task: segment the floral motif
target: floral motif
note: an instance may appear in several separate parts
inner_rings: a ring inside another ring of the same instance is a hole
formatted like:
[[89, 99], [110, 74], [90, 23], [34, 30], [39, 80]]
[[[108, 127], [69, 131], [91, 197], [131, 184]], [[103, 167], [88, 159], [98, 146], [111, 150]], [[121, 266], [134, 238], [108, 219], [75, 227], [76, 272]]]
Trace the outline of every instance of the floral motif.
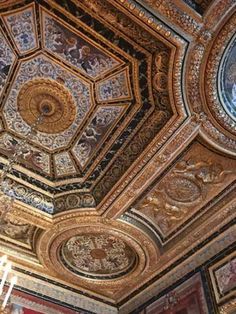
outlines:
[[79, 208], [83, 208], [81, 207], [88, 208], [94, 208], [96, 204], [93, 196], [91, 195], [93, 194], [84, 193], [86, 194], [79, 192], [81, 193], [65, 195], [61, 197], [56, 198], [54, 204], [55, 202], [55, 212], [60, 212], [72, 209]]
[[115, 122], [117, 122], [123, 110], [123, 106], [107, 106], [105, 107], [99, 107], [97, 111], [94, 115], [90, 122], [82, 134], [79, 138], [72, 151], [82, 167], [84, 167], [106, 135], [107, 131], [113, 126]]
[[129, 81], [127, 69], [125, 70], [112, 76], [105, 80], [99, 82], [96, 87], [97, 93], [97, 97], [99, 102], [106, 101], [111, 101], [127, 99], [131, 97], [129, 89]]
[[6, 16], [4, 16], [4, 20], [10, 30], [12, 36], [15, 42], [17, 47], [21, 54], [28, 52], [36, 48], [37, 48], [37, 36], [34, 21], [34, 14], [33, 7], [30, 7], [18, 13], [14, 13]]
[[43, 16], [44, 25], [45, 41], [44, 43], [46, 48], [51, 52], [55, 54], [77, 68], [84, 73], [88, 74], [91, 78], [96, 78], [110, 70], [114, 69], [119, 63], [115, 58], [110, 57], [100, 49], [96, 48], [96, 46], [89, 43], [87, 39], [81, 34], [81, 36], [77, 35], [51, 17], [44, 13]]
[[9, 73], [11, 67], [15, 60], [15, 56], [9, 45], [7, 43], [1, 31], [0, 32], [0, 96], [3, 89]]
[[76, 170], [74, 165], [68, 152], [61, 152], [63, 153], [56, 154], [54, 158], [55, 166], [56, 171], [58, 176], [65, 175], [73, 174], [76, 173]]
[[90, 85], [86, 83], [60, 66], [54, 63], [48, 58], [42, 55], [40, 55], [28, 61], [22, 62], [14, 82], [10, 93], [9, 94], [4, 107], [4, 116], [9, 128], [14, 132], [24, 136], [29, 132], [29, 125], [24, 121], [19, 112], [17, 100], [18, 94], [22, 87], [36, 77], [50, 79], [58, 81], [62, 84], [64, 83], [65, 88], [70, 92], [76, 105], [76, 116], [72, 124], [64, 131], [54, 134], [50, 134], [39, 132], [31, 138], [31, 139], [39, 145], [51, 150], [62, 147], [68, 144], [75, 133], [79, 125], [90, 108], [91, 107], [90, 92]]
[[43, 114], [43, 118], [37, 127], [37, 130], [42, 132], [51, 134], [60, 133], [70, 127], [74, 121], [76, 114], [76, 106], [72, 96], [68, 89], [65, 88], [63, 84], [58, 83], [57, 81], [43, 78], [38, 79], [34, 79], [23, 85], [18, 95], [18, 107], [20, 115], [29, 126], [36, 122], [36, 118]]
[[[31, 206], [35, 207], [35, 208], [51, 214], [54, 212], [54, 207], [53, 199], [45, 195], [19, 183], [12, 180], [7, 180], [6, 185], [7, 183], [8, 190], [5, 191], [8, 196], [12, 196], [12, 191], [14, 194], [16, 199], [19, 201]], [[4, 195], [0, 195], [1, 203], [5, 202], [4, 201], [5, 196]]]
[[111, 235], [101, 234], [93, 234], [89, 235], [82, 235], [73, 237], [66, 242], [62, 249], [62, 253], [66, 263], [72, 267], [76, 272], [76, 270], [83, 273], [88, 273], [91, 275], [110, 275], [122, 272], [126, 270], [131, 266], [132, 266], [135, 260], [135, 255], [131, 248], [122, 240]]

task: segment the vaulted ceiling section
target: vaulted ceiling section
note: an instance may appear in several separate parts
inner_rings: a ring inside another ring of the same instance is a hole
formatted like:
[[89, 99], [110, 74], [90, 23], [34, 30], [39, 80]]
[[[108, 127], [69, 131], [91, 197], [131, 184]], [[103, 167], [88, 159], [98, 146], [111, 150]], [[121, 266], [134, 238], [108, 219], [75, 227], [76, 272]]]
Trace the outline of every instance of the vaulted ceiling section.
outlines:
[[[226, 304], [234, 303], [236, 283], [225, 293], [218, 289], [216, 270], [234, 258], [232, 247], [236, 234], [235, 226], [236, 132], [236, 4], [234, 0], [195, 1], [113, 0], [47, 0], [6, 0], [0, 2], [0, 169], [19, 150], [23, 150], [7, 179], [15, 200], [13, 208], [0, 224], [0, 252], [9, 256], [19, 279], [16, 289], [67, 308], [69, 313], [128, 313], [140, 311], [152, 301], [161, 297], [186, 277], [191, 284], [200, 280], [208, 294], [204, 313], [225, 313]], [[36, 132], [30, 134], [30, 127], [43, 114]], [[201, 279], [189, 279], [197, 271], [201, 274]], [[160, 304], [153, 313], [162, 313]], [[185, 282], [181, 291], [188, 290]]]

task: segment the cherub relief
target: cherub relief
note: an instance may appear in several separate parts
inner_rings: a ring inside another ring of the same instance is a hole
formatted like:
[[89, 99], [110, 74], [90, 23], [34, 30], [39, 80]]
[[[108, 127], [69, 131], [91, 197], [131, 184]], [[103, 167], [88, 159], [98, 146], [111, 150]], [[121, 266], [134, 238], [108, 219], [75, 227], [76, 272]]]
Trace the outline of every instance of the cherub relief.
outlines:
[[0, 226], [0, 233], [13, 239], [15, 239], [24, 242], [28, 242], [29, 239], [28, 238], [30, 230], [30, 225], [26, 224], [25, 224], [14, 218], [8, 217], [6, 217], [1, 221]]
[[148, 209], [155, 212], [154, 213], [155, 217], [158, 213], [160, 213], [165, 216], [171, 221], [176, 221], [181, 220], [184, 216], [186, 212], [186, 210], [182, 207], [175, 206], [170, 204], [166, 202], [161, 194], [162, 193], [157, 193], [153, 192], [151, 196], [146, 197], [139, 208], [140, 210], [147, 209]]
[[231, 173], [231, 171], [224, 171], [222, 165], [221, 165], [217, 163], [213, 163], [212, 161], [196, 161], [192, 159], [187, 159], [189, 160], [178, 162], [173, 172], [178, 173], [189, 174], [189, 175], [205, 184], [212, 183], [216, 184], [222, 182], [225, 178], [227, 174]]
[[231, 171], [224, 170], [222, 165], [218, 163], [214, 163], [213, 161], [198, 161], [192, 158], [178, 162], [170, 174], [163, 180], [159, 183], [158, 188], [152, 192], [136, 207], [141, 212], [154, 220], [156, 225], [165, 233], [169, 231], [177, 224], [178, 224], [186, 218], [193, 205], [197, 203], [205, 197], [208, 185], [221, 183]]

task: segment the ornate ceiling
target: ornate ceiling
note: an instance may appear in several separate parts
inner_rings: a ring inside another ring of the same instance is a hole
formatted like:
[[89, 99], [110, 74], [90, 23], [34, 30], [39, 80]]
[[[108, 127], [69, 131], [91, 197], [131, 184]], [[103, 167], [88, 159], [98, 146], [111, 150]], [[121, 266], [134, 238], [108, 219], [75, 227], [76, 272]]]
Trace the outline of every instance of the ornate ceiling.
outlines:
[[[19, 278], [17, 289], [65, 307], [73, 313], [138, 313], [155, 299], [160, 300], [157, 310], [150, 308], [150, 313], [162, 313], [164, 295], [181, 283], [177, 291], [195, 291], [192, 286], [202, 285], [198, 296], [207, 295], [201, 313], [228, 313], [226, 308], [232, 308], [235, 284], [224, 290], [218, 282], [220, 269], [235, 257], [232, 247], [236, 231], [233, 224], [235, 218], [236, 140], [236, 41], [235, 37], [236, 9], [234, 0], [195, 1], [191, 0], [166, 1], [142, 0], [62, 0], [5, 0], [0, 2], [0, 163], [2, 170], [8, 159], [23, 147], [22, 154], [7, 179], [16, 199], [13, 210], [0, 223], [0, 251], [9, 255]], [[30, 134], [30, 127], [43, 115], [36, 132]]]

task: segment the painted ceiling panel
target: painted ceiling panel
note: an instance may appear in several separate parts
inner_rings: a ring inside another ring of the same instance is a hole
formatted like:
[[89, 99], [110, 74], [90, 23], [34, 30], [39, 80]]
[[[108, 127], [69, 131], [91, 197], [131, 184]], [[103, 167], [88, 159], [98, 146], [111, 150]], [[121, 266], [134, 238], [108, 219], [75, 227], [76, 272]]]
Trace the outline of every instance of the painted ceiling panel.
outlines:
[[130, 99], [128, 100], [132, 99], [130, 87], [129, 73], [129, 69], [125, 67], [125, 69], [118, 73], [116, 73], [108, 78], [104, 80], [99, 81], [99, 82], [96, 86], [96, 90], [98, 102], [107, 102], [120, 101]]
[[87, 162], [96, 151], [98, 147], [104, 139], [107, 133], [114, 125], [119, 119], [121, 115], [125, 108], [126, 107], [121, 105], [119, 106], [111, 106], [99, 107], [92, 117], [85, 130], [81, 134], [72, 150], [75, 157], [78, 161], [81, 167], [84, 167]]
[[0, 77], [0, 96], [2, 93], [4, 88], [11, 69], [16, 59], [16, 57], [13, 50], [6, 40], [3, 34], [3, 30], [2, 32], [0, 28], [0, 31]]
[[9, 14], [3, 15], [3, 18], [7, 28], [8, 28], [11, 36], [20, 54], [22, 55], [38, 48], [37, 27], [35, 23], [35, 8], [32, 4], [31, 6], [27, 7], [23, 10], [13, 12]]
[[78, 33], [67, 25], [58, 22], [58, 18], [54, 18], [43, 11], [42, 15], [44, 40], [44, 47], [52, 53], [70, 64], [93, 79], [97, 78], [102, 75], [112, 70], [116, 67], [122, 63], [116, 59], [115, 56], [109, 55], [101, 48], [103, 47], [98, 47], [96, 43], [91, 43], [82, 33]]
[[[15, 133], [24, 137], [29, 131], [29, 125], [33, 123], [45, 106], [49, 105], [51, 111], [58, 109], [59, 115], [52, 118], [48, 115], [44, 122], [40, 125], [38, 134], [32, 138], [35, 143], [49, 150], [53, 150], [68, 145], [75, 132], [78, 125], [85, 116], [91, 106], [90, 93], [90, 85], [71, 73], [65, 71], [62, 67], [43, 55], [39, 55], [28, 61], [23, 61], [20, 65], [15, 77], [12, 89], [7, 98], [4, 108], [4, 117], [9, 129]], [[67, 107], [63, 108], [62, 104], [67, 102]], [[65, 85], [58, 83], [65, 81]], [[84, 97], [79, 97], [81, 92]]]

